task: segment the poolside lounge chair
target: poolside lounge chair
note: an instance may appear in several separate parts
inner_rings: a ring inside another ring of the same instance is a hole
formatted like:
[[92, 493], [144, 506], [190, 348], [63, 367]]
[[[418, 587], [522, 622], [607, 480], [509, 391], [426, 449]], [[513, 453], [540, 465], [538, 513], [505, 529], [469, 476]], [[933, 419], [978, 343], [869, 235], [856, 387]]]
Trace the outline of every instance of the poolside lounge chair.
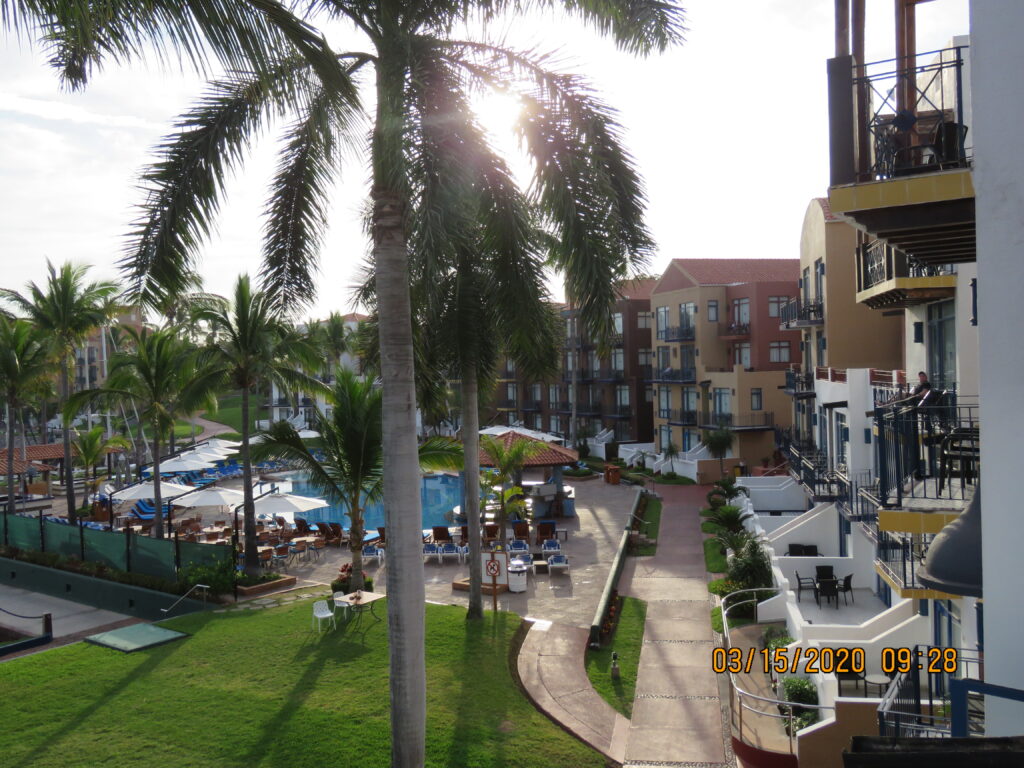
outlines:
[[[348, 540], [348, 538], [344, 530], [339, 523], [335, 522], [328, 523], [328, 524], [332, 533], [337, 540], [335, 546], [339, 546], [344, 542]], [[328, 543], [332, 543], [330, 540]]]
[[529, 541], [529, 524], [525, 521], [518, 521], [513, 523], [513, 540], [521, 540], [527, 542]]
[[490, 545], [500, 539], [499, 526], [498, 524], [489, 523], [484, 526], [483, 538], [484, 543]]
[[378, 539], [376, 543], [378, 547], [386, 547], [387, 543], [386, 538], [386, 527], [377, 527]]
[[543, 541], [541, 550], [543, 556], [562, 554], [559, 543], [556, 539], [548, 539]]
[[428, 557], [435, 558], [440, 565], [441, 561], [440, 551], [438, 545], [431, 543], [423, 544], [423, 556], [425, 561]]
[[529, 546], [527, 542], [519, 539], [514, 539], [509, 544], [508, 551], [511, 555], [516, 556], [520, 554], [529, 552]]
[[533, 555], [528, 552], [524, 552], [526, 553], [517, 554], [512, 562], [519, 562], [531, 569], [534, 564], [534, 559]]
[[555, 524], [550, 522], [538, 523], [537, 530], [536, 543], [541, 544], [544, 540], [556, 539], [556, 532]]
[[331, 626], [336, 628], [334, 612], [332, 606], [334, 600], [330, 601], [331, 605], [329, 605], [329, 601], [325, 600], [317, 600], [313, 606], [313, 615], [312, 620], [317, 623], [317, 630], [320, 631], [322, 626], [322, 622], [326, 620], [330, 622]]
[[434, 544], [450, 543], [454, 543], [453, 538], [447, 526], [432, 526], [432, 536]]
[[368, 544], [363, 547], [362, 556], [365, 561], [371, 559], [383, 566], [384, 556], [384, 550], [373, 544]]
[[552, 573], [557, 570], [568, 572], [570, 567], [568, 557], [562, 554], [555, 554], [547, 559], [548, 565], [548, 570]]
[[439, 548], [439, 561], [443, 563], [445, 557], [454, 557], [458, 562], [462, 562], [463, 557], [461, 549], [452, 542], [444, 542]]

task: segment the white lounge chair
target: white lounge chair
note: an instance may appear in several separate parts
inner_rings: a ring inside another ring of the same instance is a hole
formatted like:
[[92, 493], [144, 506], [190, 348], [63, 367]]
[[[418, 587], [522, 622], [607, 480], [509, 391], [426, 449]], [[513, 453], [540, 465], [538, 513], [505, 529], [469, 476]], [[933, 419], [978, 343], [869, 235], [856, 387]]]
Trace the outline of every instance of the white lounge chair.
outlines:
[[317, 630], [322, 631], [322, 621], [329, 620], [331, 625], [336, 628], [336, 623], [333, 609], [329, 605], [327, 600], [317, 600], [313, 606], [313, 619], [317, 624]]
[[555, 554], [548, 558], [548, 569], [550, 574], [558, 570], [568, 572], [570, 568], [569, 560], [568, 557], [562, 554]]
[[371, 544], [363, 547], [362, 556], [364, 560], [374, 560], [383, 566], [385, 555], [383, 549]]

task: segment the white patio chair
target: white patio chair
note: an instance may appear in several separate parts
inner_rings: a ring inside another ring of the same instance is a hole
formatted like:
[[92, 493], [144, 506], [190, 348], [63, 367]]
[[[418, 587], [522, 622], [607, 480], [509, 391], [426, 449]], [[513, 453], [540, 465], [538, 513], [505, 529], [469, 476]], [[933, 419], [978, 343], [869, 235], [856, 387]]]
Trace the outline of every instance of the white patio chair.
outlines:
[[329, 620], [332, 626], [336, 629], [336, 623], [333, 610], [329, 605], [327, 600], [317, 600], [313, 606], [313, 619], [317, 624], [317, 630], [321, 632], [322, 626], [323, 620]]

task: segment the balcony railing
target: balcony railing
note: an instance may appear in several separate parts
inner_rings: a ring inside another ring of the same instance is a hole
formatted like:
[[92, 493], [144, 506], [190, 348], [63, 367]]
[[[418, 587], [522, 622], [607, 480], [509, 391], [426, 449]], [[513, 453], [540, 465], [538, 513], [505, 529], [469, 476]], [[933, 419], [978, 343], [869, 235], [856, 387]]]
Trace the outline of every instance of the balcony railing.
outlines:
[[786, 381], [784, 390], [787, 394], [800, 396], [798, 395], [814, 394], [814, 376], [810, 373], [805, 373], [791, 369], [785, 371]]
[[592, 416], [600, 416], [602, 412], [602, 404], [599, 402], [584, 403], [582, 402], [577, 404], [577, 412], [579, 415]]
[[698, 419], [698, 411], [685, 409], [671, 409], [667, 417], [670, 423], [685, 426], [696, 426]]
[[657, 339], [669, 342], [693, 341], [695, 337], [695, 327], [691, 325], [684, 325], [682, 326], [670, 327], [658, 330], [657, 335]]
[[532, 400], [524, 400], [520, 406], [520, 410], [525, 411], [540, 411], [542, 408], [542, 401], [540, 400], [530, 399]]
[[498, 371], [498, 378], [503, 380], [514, 379], [516, 378], [516, 372], [514, 368], [505, 368]]
[[602, 368], [597, 377], [598, 381], [613, 382], [620, 382], [625, 380], [625, 372], [623, 369], [611, 368]]
[[518, 407], [518, 401], [514, 399], [506, 399], [508, 398], [499, 400], [497, 406], [499, 409], [512, 410], [516, 410]]
[[661, 382], [696, 382], [696, 368], [679, 368], [665, 367], [667, 368], [658, 369], [653, 372], [653, 380]]
[[774, 427], [774, 413], [765, 411], [747, 413], [713, 412], [709, 414], [705, 423], [701, 424], [702, 427], [711, 428], [750, 429], [770, 428]]
[[837, 382], [847, 382], [847, 373], [846, 369], [838, 369], [820, 366], [815, 368], [815, 377], [817, 380]]
[[750, 323], [735, 323], [726, 325], [725, 323], [719, 325], [718, 336], [724, 338], [740, 338], [749, 337], [750, 333]]
[[633, 405], [616, 403], [606, 408], [606, 414], [613, 418], [631, 418], [636, 411]]
[[955, 394], [936, 392], [934, 404], [917, 406], [905, 402], [875, 409], [875, 420], [879, 502], [885, 508], [918, 508], [923, 511], [962, 507], [978, 485], [980, 470], [980, 426], [978, 406], [955, 405]]
[[[874, 240], [859, 247], [856, 256], [856, 277], [858, 294], [888, 284], [892, 290], [881, 289], [858, 299], [873, 307], [894, 306], [907, 306], [925, 301], [954, 295], [955, 287], [947, 278], [956, 274], [954, 268], [948, 264], [922, 264], [904, 252], [879, 240]], [[913, 278], [934, 278], [945, 277], [947, 281], [931, 281], [927, 284], [892, 283], [897, 280]]]
[[835, 488], [835, 497], [837, 505], [842, 515], [850, 522], [858, 522], [870, 524], [877, 523], [877, 481], [869, 471], [860, 472], [851, 476], [848, 472], [835, 471], [832, 478]]
[[[967, 679], [983, 680], [984, 669], [983, 660], [978, 651], [970, 649], [950, 649], [919, 645], [910, 650], [912, 660], [908, 670], [897, 675], [890, 684], [878, 709], [880, 735], [884, 737], [905, 738], [949, 738], [952, 734], [952, 714], [951, 681]], [[984, 702], [980, 696], [967, 696], [967, 732], [973, 736], [984, 735]]]
[[786, 330], [823, 324], [823, 304], [820, 300], [804, 301], [799, 298], [795, 298], [782, 305], [779, 314], [780, 328]]
[[838, 494], [838, 489], [836, 481], [836, 474], [829, 468], [827, 455], [817, 449], [813, 443], [805, 442], [799, 443], [795, 441], [789, 444], [787, 448], [788, 460], [791, 473], [807, 490], [816, 499], [835, 498]]
[[928, 589], [919, 580], [920, 573], [924, 568], [927, 549], [934, 537], [934, 534], [909, 535], [880, 531], [877, 538], [876, 561], [890, 577], [901, 589], [912, 590], [921, 590]]
[[849, 58], [830, 61], [829, 91], [848, 106], [833, 110], [831, 128], [832, 186], [970, 166], [970, 150], [966, 144], [968, 128], [965, 122], [963, 69], [967, 47], [956, 47], [922, 53], [912, 58], [891, 59], [858, 66]]

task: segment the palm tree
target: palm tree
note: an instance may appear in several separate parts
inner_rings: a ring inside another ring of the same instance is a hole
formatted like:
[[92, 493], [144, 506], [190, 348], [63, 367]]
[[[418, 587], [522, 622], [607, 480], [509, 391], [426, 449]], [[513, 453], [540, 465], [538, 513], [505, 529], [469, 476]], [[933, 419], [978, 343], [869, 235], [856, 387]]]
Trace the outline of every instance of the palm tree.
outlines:
[[220, 300], [199, 311], [196, 317], [209, 323], [215, 332], [215, 340], [203, 352], [202, 359], [218, 372], [222, 379], [241, 391], [243, 487], [244, 501], [245, 567], [247, 572], [256, 575], [259, 571], [250, 447], [251, 420], [250, 402], [253, 391], [268, 383], [277, 384], [279, 388], [315, 394], [328, 391], [320, 381], [298, 370], [297, 364], [312, 369], [318, 364], [318, 355], [314, 348], [290, 332], [281, 315], [280, 307], [269, 293], [252, 289], [248, 275], [242, 275], [236, 281], [232, 302]]
[[[118, 291], [117, 285], [111, 282], [86, 282], [88, 267], [65, 263], [58, 269], [47, 261], [48, 277], [44, 288], [29, 282], [26, 295], [7, 289], [0, 289], [0, 295], [22, 312], [43, 332], [49, 335], [59, 354], [60, 366], [60, 396], [62, 405], [67, 403], [70, 393], [70, 370], [75, 348], [95, 329], [109, 319], [114, 308], [110, 300]], [[68, 520], [75, 521], [76, 510], [69, 421], [65, 416], [63, 425], [64, 467]]]
[[726, 428], [720, 428], [705, 432], [702, 441], [708, 449], [712, 456], [720, 460], [720, 471], [721, 477], [725, 478], [724, 459], [731, 449], [735, 441], [735, 432]]
[[[353, 371], [339, 368], [327, 401], [333, 406], [330, 417], [318, 412], [322, 443], [320, 458], [312, 453], [292, 426], [286, 422], [272, 423], [264, 441], [252, 447], [253, 457], [285, 459], [309, 474], [309, 483], [333, 503], [345, 505], [350, 521], [349, 537], [352, 561], [352, 590], [362, 589], [362, 550], [365, 531], [363, 514], [367, 506], [381, 500], [383, 479], [382, 392], [374, 381], [360, 378]], [[462, 469], [462, 447], [452, 438], [434, 437], [419, 446], [419, 465], [421, 469]]]
[[126, 351], [117, 353], [112, 359], [107, 380], [103, 387], [81, 392], [73, 396], [65, 407], [64, 415], [66, 422], [85, 404], [130, 399], [140, 405], [140, 424], [148, 422], [152, 430], [152, 444], [155, 516], [151, 534], [158, 539], [165, 535], [162, 520], [163, 508], [160, 477], [162, 439], [173, 430], [177, 418], [216, 406], [215, 394], [224, 379], [223, 372], [212, 367], [199, 358], [197, 351], [182, 340], [179, 330], [172, 327], [154, 331], [127, 329], [129, 341]]
[[14, 460], [15, 426], [17, 414], [26, 404], [26, 399], [38, 391], [41, 382], [51, 375], [54, 354], [49, 335], [26, 320], [0, 315], [0, 386], [7, 408], [7, 437], [6, 441], [7, 457], [7, 503], [4, 514], [15, 514]]
[[[306, 7], [352, 23], [366, 37], [366, 50], [342, 52], [347, 80], [328, 82], [303, 61], [282, 60], [272, 72], [247, 73], [235, 68], [185, 117], [163, 146], [167, 156], [146, 175], [146, 204], [124, 267], [131, 290], [146, 298], [176, 291], [192, 273], [224, 188], [224, 180], [243, 156], [252, 136], [285, 110], [299, 117], [289, 125], [268, 208], [262, 277], [283, 306], [297, 306], [312, 297], [317, 252], [328, 217], [329, 186], [336, 176], [342, 147], [364, 139], [356, 78], [362, 68], [374, 68], [374, 111], [368, 152], [372, 177], [368, 227], [372, 237], [384, 395], [385, 497], [391, 567], [387, 568], [394, 766], [415, 766], [423, 763], [425, 718], [424, 591], [419, 522], [419, 481], [416, 458], [414, 350], [409, 262], [411, 222], [418, 221], [423, 238], [441, 242], [466, 229], [457, 225], [464, 194], [447, 183], [456, 178], [475, 178], [499, 208], [507, 207], [510, 190], [494, 178], [494, 165], [473, 165], [479, 155], [448, 130], [445, 119], [473, 91], [483, 89], [518, 93], [525, 109], [518, 136], [534, 161], [533, 199], [543, 211], [551, 266], [566, 273], [566, 293], [583, 324], [599, 342], [611, 334], [610, 303], [614, 301], [617, 280], [646, 258], [652, 244], [643, 223], [644, 191], [630, 155], [622, 148], [614, 111], [597, 99], [584, 79], [551, 70], [549, 57], [476, 40], [452, 40], [451, 30], [520, 6], [510, 3], [472, 3], [447, 1], [378, 3], [328, 0]], [[644, 55], [682, 40], [682, 10], [672, 2], [612, 1], [604, 3], [559, 3], [631, 52]]]
[[542, 442], [525, 439], [512, 439], [506, 447], [503, 441], [491, 435], [483, 435], [480, 439], [481, 450], [490, 460], [495, 470], [497, 484], [501, 490], [499, 494], [500, 511], [499, 516], [499, 533], [504, 541], [506, 519], [506, 506], [509, 487], [521, 473], [527, 460], [545, 447]]
[[[129, 447], [129, 442], [124, 438], [117, 435], [108, 437], [104, 435], [104, 428], [101, 424], [84, 433], [75, 433], [73, 446], [80, 465], [84, 467], [86, 475], [87, 486], [90, 492], [95, 493], [99, 484], [99, 480], [96, 466], [104, 462], [108, 454], [114, 449], [123, 449]], [[88, 477], [90, 469], [92, 473], [92, 483], [88, 485]]]

